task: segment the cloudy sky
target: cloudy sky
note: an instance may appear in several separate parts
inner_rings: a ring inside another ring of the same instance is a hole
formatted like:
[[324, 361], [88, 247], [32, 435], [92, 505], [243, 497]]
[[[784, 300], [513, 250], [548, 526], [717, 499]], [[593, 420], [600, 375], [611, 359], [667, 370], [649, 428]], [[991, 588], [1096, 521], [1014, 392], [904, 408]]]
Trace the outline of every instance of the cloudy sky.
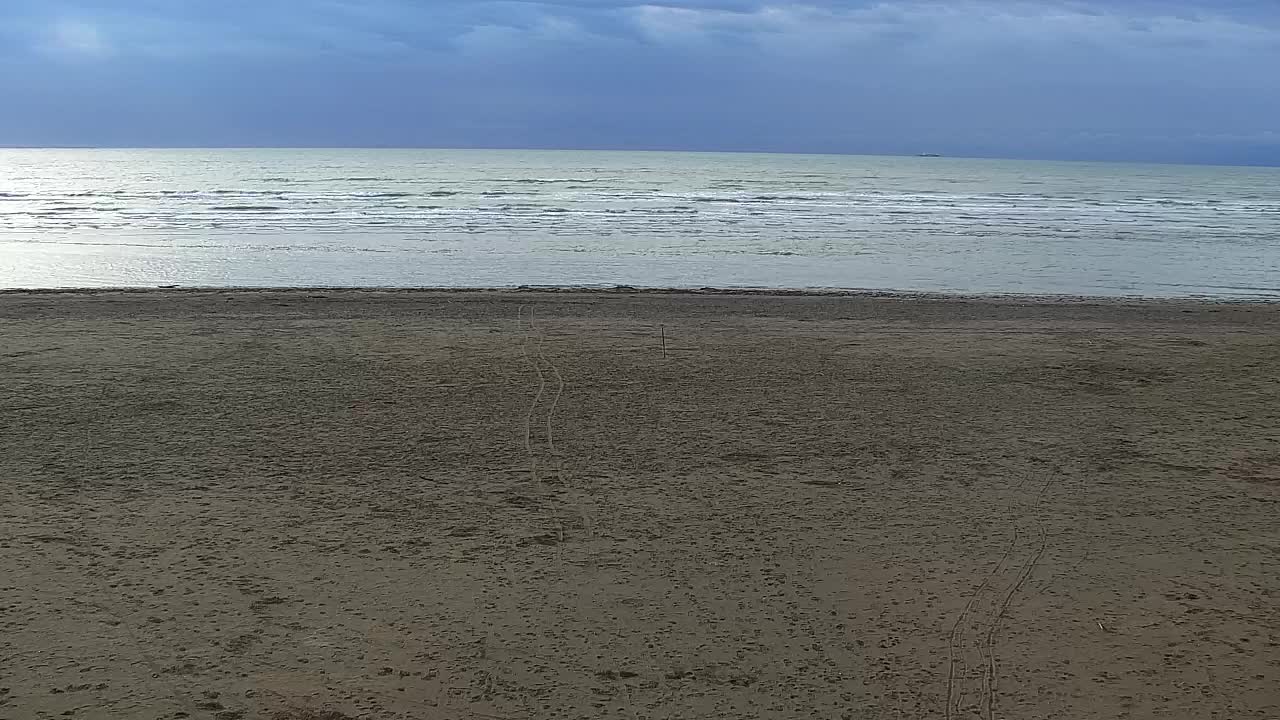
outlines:
[[799, 3], [758, 0], [553, 0], [0, 0], [0, 145], [223, 146], [406, 146], [559, 147], [877, 153], [938, 152], [959, 155], [1280, 164], [1280, 1], [1268, 0], [819, 0]]

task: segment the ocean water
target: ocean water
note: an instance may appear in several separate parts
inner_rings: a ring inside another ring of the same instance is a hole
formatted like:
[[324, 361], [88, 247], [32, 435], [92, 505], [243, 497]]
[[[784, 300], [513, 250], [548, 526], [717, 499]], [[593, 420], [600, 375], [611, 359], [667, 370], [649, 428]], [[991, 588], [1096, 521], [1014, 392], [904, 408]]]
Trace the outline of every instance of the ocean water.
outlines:
[[945, 292], [1280, 298], [1280, 169], [1065, 163], [929, 158], [622, 152], [410, 150], [49, 150], [0, 150], [0, 287], [203, 286], [440, 286], [595, 285], [847, 288]]

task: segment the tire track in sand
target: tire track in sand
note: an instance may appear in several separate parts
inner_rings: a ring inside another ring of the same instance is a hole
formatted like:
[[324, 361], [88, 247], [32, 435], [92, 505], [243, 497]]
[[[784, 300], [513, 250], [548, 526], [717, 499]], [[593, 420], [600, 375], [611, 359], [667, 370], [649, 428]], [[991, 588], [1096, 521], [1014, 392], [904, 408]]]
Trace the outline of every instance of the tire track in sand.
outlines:
[[[966, 693], [964, 686], [975, 679], [964, 657], [967, 651], [976, 651], [980, 660], [979, 667], [981, 691], [976, 709], [979, 716], [994, 720], [998, 677], [998, 661], [995, 649], [996, 639], [1014, 599], [1034, 572], [1047, 549], [1047, 533], [1041, 520], [1034, 520], [1039, 540], [1037, 544], [1028, 546], [1025, 541], [1032, 535], [1023, 531], [1019, 524], [1020, 516], [1033, 512], [1057, 477], [1057, 472], [1053, 471], [1035, 494], [1020, 501], [1018, 497], [1026, 483], [1025, 479], [1014, 488], [1015, 497], [1010, 501], [1007, 511], [1011, 517], [1010, 526], [1011, 537], [997, 563], [970, 596], [954, 623], [948, 636], [948, 662], [944, 719], [951, 720], [959, 717]], [[1003, 591], [997, 594], [995, 590], [997, 578], [1010, 572], [1010, 559], [1016, 555], [1024, 555]], [[972, 646], [965, 648], [969, 627], [972, 631]]]
[[[539, 473], [539, 458], [534, 446], [534, 419], [548, 392], [547, 370], [555, 377], [556, 388], [546, 412], [545, 421], [545, 437], [548, 451], [557, 461], [556, 474], [564, 482], [563, 459], [555, 444], [554, 418], [566, 388], [566, 383], [559, 367], [547, 357], [544, 350], [545, 336], [536, 324], [535, 310], [529, 309], [523, 344], [523, 353], [528, 363], [533, 366], [538, 380], [538, 389], [526, 415], [524, 434], [525, 445], [530, 461], [530, 471], [535, 482], [543, 482]], [[522, 329], [525, 325], [525, 305], [521, 305], [518, 310], [517, 325]], [[530, 341], [536, 334], [536, 342]]]
[[546, 390], [546, 379], [539, 362], [530, 352], [530, 334], [535, 329], [531, 318], [529, 322], [528, 330], [524, 331], [524, 322], [525, 305], [520, 305], [518, 309], [517, 322], [517, 329], [524, 332], [524, 338], [522, 348], [525, 359], [534, 368], [538, 381], [538, 389], [526, 415], [524, 431], [524, 442], [529, 461], [531, 478], [537, 483], [542, 483], [538, 471], [538, 458], [533, 446], [533, 418]]

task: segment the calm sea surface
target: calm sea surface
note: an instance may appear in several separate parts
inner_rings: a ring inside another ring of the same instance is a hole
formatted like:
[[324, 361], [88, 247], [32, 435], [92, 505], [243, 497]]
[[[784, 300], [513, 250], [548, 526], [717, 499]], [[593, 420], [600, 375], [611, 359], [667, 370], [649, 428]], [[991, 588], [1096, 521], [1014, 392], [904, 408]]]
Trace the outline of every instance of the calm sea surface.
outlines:
[[0, 150], [0, 287], [137, 286], [457, 286], [590, 285], [865, 288], [953, 292], [1280, 298], [1280, 169], [1197, 167], [880, 157], [601, 152], [331, 150]]

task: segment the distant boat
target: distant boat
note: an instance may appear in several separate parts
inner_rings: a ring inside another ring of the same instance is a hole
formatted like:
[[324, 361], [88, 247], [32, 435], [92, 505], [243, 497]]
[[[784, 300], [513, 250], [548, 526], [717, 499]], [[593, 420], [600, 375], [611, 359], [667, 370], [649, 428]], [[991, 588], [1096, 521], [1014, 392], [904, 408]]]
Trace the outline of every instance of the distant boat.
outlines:
[[935, 158], [942, 157], [942, 154], [932, 153], [921, 153], [917, 155], [917, 157], [926, 158]]

